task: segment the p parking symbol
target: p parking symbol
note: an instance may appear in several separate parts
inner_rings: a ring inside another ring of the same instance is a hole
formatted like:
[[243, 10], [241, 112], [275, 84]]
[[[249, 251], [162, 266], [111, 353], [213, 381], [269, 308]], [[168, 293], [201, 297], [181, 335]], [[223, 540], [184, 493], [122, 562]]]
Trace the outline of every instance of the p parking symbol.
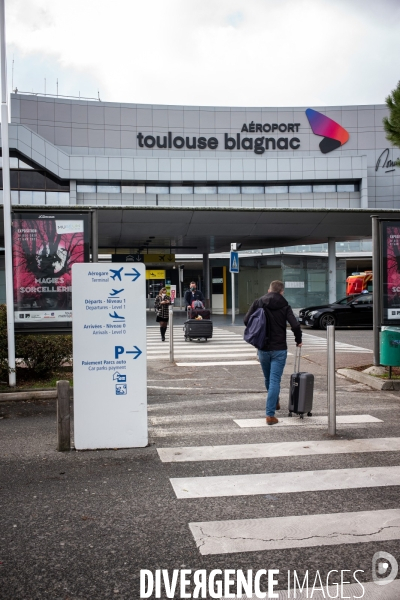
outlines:
[[124, 347], [120, 346], [115, 346], [115, 359], [118, 359], [120, 355], [124, 353]]

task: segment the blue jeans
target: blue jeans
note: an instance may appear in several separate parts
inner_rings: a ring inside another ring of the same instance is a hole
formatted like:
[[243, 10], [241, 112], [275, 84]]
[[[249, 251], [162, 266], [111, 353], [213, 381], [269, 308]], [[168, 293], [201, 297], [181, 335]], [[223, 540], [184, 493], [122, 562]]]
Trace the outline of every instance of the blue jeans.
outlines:
[[268, 392], [266, 402], [266, 416], [271, 417], [275, 416], [275, 411], [280, 391], [280, 384], [287, 357], [287, 350], [271, 351], [258, 350], [258, 354], [265, 380], [265, 385]]

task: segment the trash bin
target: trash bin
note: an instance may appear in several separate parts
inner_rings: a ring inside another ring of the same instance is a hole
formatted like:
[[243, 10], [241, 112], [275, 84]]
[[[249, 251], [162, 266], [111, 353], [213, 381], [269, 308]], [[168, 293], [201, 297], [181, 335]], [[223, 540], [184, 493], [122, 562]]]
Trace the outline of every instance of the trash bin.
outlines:
[[386, 366], [400, 366], [400, 327], [386, 326], [381, 328], [380, 349], [380, 364]]

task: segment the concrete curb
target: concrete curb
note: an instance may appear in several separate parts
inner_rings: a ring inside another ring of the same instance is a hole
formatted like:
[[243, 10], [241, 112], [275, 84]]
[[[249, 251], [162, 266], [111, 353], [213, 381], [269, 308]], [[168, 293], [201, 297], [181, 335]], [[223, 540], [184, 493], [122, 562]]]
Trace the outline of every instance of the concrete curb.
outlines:
[[[42, 399], [52, 400], [57, 398], [57, 392], [56, 388], [55, 388], [44, 391], [44, 390], [37, 391], [33, 390], [21, 392], [4, 392], [0, 393], [0, 403], [16, 401], [22, 401]], [[71, 399], [73, 396], [73, 391], [71, 387]]]
[[386, 380], [378, 378], [362, 372], [350, 369], [338, 369], [337, 372], [345, 377], [361, 383], [365, 384], [374, 389], [379, 390], [400, 390], [400, 380]]

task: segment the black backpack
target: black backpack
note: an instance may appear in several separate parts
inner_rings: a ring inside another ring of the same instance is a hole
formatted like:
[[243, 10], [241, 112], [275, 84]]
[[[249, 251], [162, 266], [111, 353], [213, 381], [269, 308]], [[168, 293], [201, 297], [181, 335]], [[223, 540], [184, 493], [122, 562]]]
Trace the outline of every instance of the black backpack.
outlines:
[[260, 299], [259, 302], [259, 306], [250, 316], [244, 332], [244, 340], [258, 349], [261, 349], [268, 345], [270, 336], [270, 315], [268, 310]]

